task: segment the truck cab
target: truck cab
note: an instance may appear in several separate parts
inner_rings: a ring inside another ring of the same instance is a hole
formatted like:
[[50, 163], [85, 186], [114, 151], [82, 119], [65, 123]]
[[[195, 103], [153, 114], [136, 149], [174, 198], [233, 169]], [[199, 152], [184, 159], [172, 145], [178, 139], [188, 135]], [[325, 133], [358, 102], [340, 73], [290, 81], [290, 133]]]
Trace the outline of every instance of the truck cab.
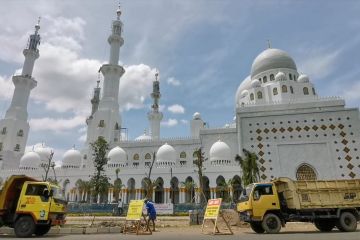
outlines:
[[0, 193], [0, 226], [3, 225], [14, 228], [15, 234], [18, 237], [28, 237], [34, 234], [38, 236], [44, 235], [50, 230], [51, 226], [57, 225], [61, 225], [65, 223], [65, 214], [66, 202], [62, 196], [62, 192], [59, 187], [48, 182], [41, 182], [26, 176], [11, 176], [5, 183]]

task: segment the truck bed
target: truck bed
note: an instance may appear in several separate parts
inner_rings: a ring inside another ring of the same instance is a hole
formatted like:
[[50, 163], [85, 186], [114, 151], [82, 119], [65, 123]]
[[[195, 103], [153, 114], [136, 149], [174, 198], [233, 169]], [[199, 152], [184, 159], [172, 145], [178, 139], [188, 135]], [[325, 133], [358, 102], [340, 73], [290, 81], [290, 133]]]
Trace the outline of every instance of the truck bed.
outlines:
[[360, 207], [360, 179], [340, 180], [327, 180], [305, 181], [294, 181], [288, 178], [280, 178], [273, 181], [276, 185], [282, 204], [286, 204], [286, 208], [300, 210], [325, 208], [347, 208]]

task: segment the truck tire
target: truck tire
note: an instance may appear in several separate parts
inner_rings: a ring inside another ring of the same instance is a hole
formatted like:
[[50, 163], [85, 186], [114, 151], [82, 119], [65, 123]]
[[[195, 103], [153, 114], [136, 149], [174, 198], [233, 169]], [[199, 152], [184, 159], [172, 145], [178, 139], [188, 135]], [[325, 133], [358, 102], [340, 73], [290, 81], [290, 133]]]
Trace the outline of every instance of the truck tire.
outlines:
[[272, 234], [279, 233], [279, 232], [281, 229], [281, 222], [280, 218], [276, 215], [271, 213], [267, 213], [263, 219], [262, 224], [261, 224], [263, 229], [268, 233]]
[[260, 222], [250, 222], [250, 226], [253, 231], [260, 234], [265, 232], [265, 231], [262, 226], [262, 223]]
[[40, 225], [36, 226], [35, 233], [36, 236], [42, 236], [49, 232], [50, 228], [51, 230], [51, 226], [50, 224], [48, 225]]
[[335, 226], [335, 221], [332, 219], [318, 219], [314, 221], [314, 226], [315, 224], [316, 228], [322, 232], [330, 232]]
[[31, 237], [33, 233], [34, 234], [36, 226], [31, 216], [20, 216], [16, 221], [14, 225], [14, 230], [16, 237], [23, 237], [21, 238]]
[[342, 212], [338, 221], [336, 225], [339, 230], [345, 232], [351, 232], [356, 231], [357, 227], [357, 220], [353, 213], [349, 212]]

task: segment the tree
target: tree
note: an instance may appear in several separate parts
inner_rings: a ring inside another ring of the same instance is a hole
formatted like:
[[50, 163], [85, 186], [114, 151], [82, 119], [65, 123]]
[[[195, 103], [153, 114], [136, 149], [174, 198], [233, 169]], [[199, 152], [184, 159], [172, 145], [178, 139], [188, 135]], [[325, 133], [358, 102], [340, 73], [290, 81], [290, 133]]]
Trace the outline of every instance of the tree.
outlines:
[[[52, 160], [54, 153], [52, 150], [48, 158], [48, 162], [45, 164], [40, 165], [42, 166], [45, 172], [45, 176], [43, 176], [43, 181], [47, 181], [48, 179], [48, 175], [50, 168], [52, 168], [54, 172], [55, 175], [55, 169], [54, 171], [55, 165], [55, 164]], [[56, 177], [55, 178], [56, 180]]]
[[224, 202], [228, 202], [232, 201], [233, 189], [233, 185], [232, 187], [233, 181], [233, 179], [229, 179], [228, 181], [224, 180], [219, 183], [218, 188], [217, 190], [221, 192], [226, 192], [226, 196], [224, 193], [223, 197], [222, 195]]
[[75, 186], [77, 189], [79, 193], [80, 197], [79, 201], [81, 202], [83, 199], [85, 188], [85, 184], [83, 183], [85, 183], [82, 179], [78, 179], [75, 184]]
[[196, 183], [192, 180], [193, 181], [188, 181], [182, 182], [180, 183], [182, 187], [184, 187], [186, 191], [186, 192], [190, 192], [190, 203], [192, 203], [194, 198], [193, 194], [194, 190], [196, 187]]
[[120, 169], [118, 168], [115, 170], [116, 178], [114, 182], [113, 189], [114, 187], [114, 193], [115, 201], [117, 202], [119, 199], [119, 193], [120, 193], [122, 188], [126, 186], [123, 184], [122, 183], [121, 178], [120, 180], [119, 175]]
[[206, 198], [203, 187], [204, 187], [203, 180], [203, 178], [204, 162], [208, 159], [204, 157], [204, 153], [201, 147], [194, 152], [196, 156], [196, 159], [192, 162], [194, 163], [196, 167], [196, 171], [198, 175], [199, 181], [199, 187], [198, 187], [200, 195], [200, 203], [205, 204], [207, 199]]
[[235, 158], [235, 162], [236, 160], [239, 164], [241, 168], [242, 172], [242, 180], [245, 187], [250, 184], [259, 181], [259, 169], [257, 163], [257, 159], [258, 159], [255, 153], [252, 153], [245, 149], [243, 149], [243, 151], [245, 156], [243, 159], [242, 157], [238, 155]]
[[145, 183], [146, 197], [147, 199], [151, 199], [153, 195], [154, 188], [158, 185], [157, 181], [152, 181], [151, 176], [153, 167], [155, 162], [156, 156], [156, 152], [153, 153], [153, 158], [151, 164], [149, 168], [149, 172], [144, 174], [146, 175], [146, 177], [144, 183]]
[[100, 194], [100, 202], [103, 202], [103, 196], [107, 193], [109, 185], [109, 177], [106, 176], [105, 171], [105, 167], [107, 163], [107, 159], [106, 154], [109, 148], [109, 146], [105, 139], [103, 137], [99, 137], [98, 140], [93, 143], [90, 144], [92, 149], [93, 154], [93, 158], [95, 170], [94, 175], [92, 176], [90, 181], [92, 186], [92, 195], [95, 201]]

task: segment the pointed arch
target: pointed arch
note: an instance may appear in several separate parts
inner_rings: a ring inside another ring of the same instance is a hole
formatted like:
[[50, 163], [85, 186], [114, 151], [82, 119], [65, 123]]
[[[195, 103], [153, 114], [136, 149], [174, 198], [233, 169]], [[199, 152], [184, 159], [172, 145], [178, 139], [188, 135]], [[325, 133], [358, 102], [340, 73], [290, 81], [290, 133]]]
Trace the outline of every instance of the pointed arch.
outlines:
[[175, 204], [179, 203], [179, 180], [175, 177], [173, 177], [170, 182], [170, 195], [171, 203]]
[[287, 87], [286, 85], [282, 85], [282, 93], [287, 93], [288, 92]]
[[254, 94], [252, 92], [250, 95], [250, 100], [254, 100]]
[[257, 94], [257, 99], [262, 99], [263, 97], [263, 95], [261, 91], [258, 91]]
[[274, 88], [273, 89], [273, 94], [274, 96], [278, 94], [278, 91], [276, 87]]
[[317, 180], [317, 176], [316, 172], [314, 168], [308, 164], [306, 164], [304, 163], [299, 166], [296, 171], [296, 179], [299, 180]]
[[151, 155], [152, 154], [148, 153], [145, 155], [145, 159], [147, 160], [151, 160]]
[[186, 158], [186, 151], [185, 153], [184, 151], [180, 153], [180, 158]]
[[304, 87], [303, 90], [304, 95], [309, 95], [309, 91], [307, 87]]

